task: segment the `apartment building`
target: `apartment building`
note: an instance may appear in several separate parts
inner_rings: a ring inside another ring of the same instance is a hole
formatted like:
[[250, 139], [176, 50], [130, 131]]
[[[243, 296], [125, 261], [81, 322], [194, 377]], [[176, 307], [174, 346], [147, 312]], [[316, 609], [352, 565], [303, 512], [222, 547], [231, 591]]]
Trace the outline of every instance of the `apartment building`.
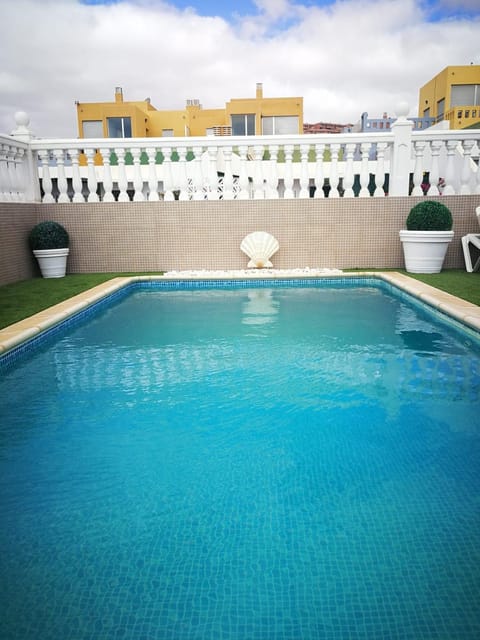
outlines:
[[462, 129], [480, 125], [480, 65], [472, 65], [448, 66], [423, 86], [419, 92], [419, 106], [418, 113], [419, 117], [433, 117], [437, 122], [448, 119], [451, 129]]
[[221, 135], [255, 135], [298, 134], [303, 132], [303, 97], [291, 97], [267, 98], [263, 96], [263, 85], [257, 82], [255, 98], [234, 98], [227, 102], [224, 108], [214, 109], [204, 109], [197, 99], [187, 100], [185, 109], [177, 110], [157, 110], [148, 98], [142, 101], [124, 101], [122, 88], [116, 87], [114, 102], [86, 103], [77, 102], [78, 136], [83, 138], [171, 137]]

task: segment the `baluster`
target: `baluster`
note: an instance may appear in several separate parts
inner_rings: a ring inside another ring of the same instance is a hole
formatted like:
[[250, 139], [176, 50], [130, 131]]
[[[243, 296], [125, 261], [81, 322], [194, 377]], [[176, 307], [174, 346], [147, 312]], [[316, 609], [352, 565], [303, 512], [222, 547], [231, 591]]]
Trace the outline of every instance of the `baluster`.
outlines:
[[179, 157], [178, 166], [178, 174], [179, 196], [179, 201], [188, 201], [190, 198], [188, 192], [187, 164], [186, 155], [187, 157], [187, 147], [178, 147], [177, 152]]
[[113, 181], [111, 168], [110, 149], [99, 149], [103, 159], [103, 202], [114, 202], [115, 200], [113, 193]]
[[314, 198], [324, 198], [325, 196], [323, 188], [324, 186], [324, 156], [325, 144], [321, 143], [315, 145], [316, 162], [315, 177], [315, 182], [316, 190], [315, 188]]
[[460, 180], [461, 180], [461, 184], [459, 193], [462, 195], [467, 195], [471, 193], [470, 185], [470, 181], [472, 170], [472, 158], [471, 160], [472, 149], [475, 143], [475, 140], [464, 140], [462, 145], [463, 149], [463, 158], [461, 175]]
[[300, 187], [299, 198], [306, 199], [304, 198], [309, 198], [310, 194], [309, 189], [309, 183], [308, 160], [308, 156], [310, 145], [305, 144], [300, 145], [301, 160]]
[[148, 159], [148, 163], [149, 167], [148, 172], [148, 188], [149, 192], [148, 197], [148, 201], [159, 201], [157, 167], [156, 162], [157, 150], [156, 148], [148, 147], [146, 151]]
[[415, 141], [414, 145], [415, 163], [413, 175], [413, 189], [411, 193], [412, 196], [420, 196], [424, 195], [421, 185], [423, 182], [423, 168], [424, 164], [423, 162], [424, 154], [425, 142], [421, 141]]
[[1, 201], [5, 202], [11, 200], [10, 192], [9, 177], [7, 155], [8, 145], [0, 145], [0, 181], [1, 197]]
[[223, 151], [225, 166], [223, 182], [223, 200], [230, 200], [234, 199], [233, 186], [232, 159], [232, 155], [233, 151], [232, 147], [225, 147]]
[[237, 199], [241, 200], [245, 200], [250, 198], [249, 189], [249, 184], [247, 168], [247, 159], [248, 147], [244, 145], [240, 145], [238, 149], [240, 157], [240, 163], [239, 186], [239, 191]]
[[192, 171], [192, 178], [193, 200], [198, 201], [206, 199], [206, 192], [204, 187], [202, 162], [203, 156], [203, 147], [195, 147], [192, 149], [194, 156]]
[[85, 151], [85, 155], [87, 159], [87, 183], [89, 194], [88, 192], [87, 202], [98, 202], [99, 198], [96, 192], [97, 188], [97, 182], [94, 163], [95, 149], [87, 148]]
[[344, 193], [344, 197], [349, 198], [354, 197], [353, 185], [354, 183], [354, 163], [353, 158], [356, 147], [356, 143], [347, 143], [345, 147], [345, 154], [346, 158], [345, 167], [345, 173], [343, 181]]
[[285, 162], [284, 185], [285, 186], [284, 195], [284, 199], [289, 199], [294, 198], [293, 184], [294, 184], [293, 174], [292, 167], [294, 147], [293, 145], [284, 145]]
[[255, 145], [253, 148], [253, 199], [264, 199], [265, 197], [262, 165], [263, 161], [263, 157], [264, 149], [263, 145]]
[[338, 198], [340, 194], [338, 190], [339, 179], [338, 170], [338, 157], [340, 148], [340, 144], [334, 143], [330, 145], [331, 156], [330, 169], [330, 187], [329, 198]]
[[52, 194], [52, 182], [50, 174], [49, 166], [50, 154], [48, 149], [43, 149], [38, 151], [41, 162], [42, 172], [42, 187], [44, 192], [44, 196], [42, 202], [47, 203], [54, 203], [55, 200]]
[[268, 148], [270, 155], [270, 160], [268, 163], [268, 176], [266, 176], [266, 196], [270, 199], [279, 199], [278, 186], [278, 159], [279, 145], [270, 145]]
[[118, 187], [119, 191], [118, 202], [127, 202], [130, 200], [127, 191], [128, 186], [128, 182], [126, 173], [125, 160], [125, 156], [126, 150], [122, 147], [120, 148], [115, 148], [114, 150], [117, 157], [118, 167]]
[[72, 183], [73, 195], [72, 202], [76, 203], [79, 202], [86, 202], [82, 192], [82, 182], [80, 173], [79, 162], [79, 149], [74, 148], [68, 150], [68, 154], [71, 160], [72, 166]]
[[458, 143], [458, 141], [454, 140], [448, 140], [446, 144], [447, 150], [447, 162], [446, 167], [445, 186], [443, 192], [444, 195], [454, 195], [455, 193], [454, 183], [455, 179], [455, 155]]
[[208, 170], [206, 178], [207, 200], [219, 200], [219, 184], [217, 172], [217, 158], [218, 148], [215, 146], [209, 146], [207, 150], [208, 154]]
[[133, 201], [138, 202], [145, 200], [143, 193], [143, 181], [141, 171], [140, 163], [141, 153], [141, 149], [137, 147], [129, 149], [132, 155], [133, 161], [133, 186], [134, 190]]
[[16, 186], [16, 176], [15, 171], [16, 167], [15, 164], [15, 155], [16, 151], [14, 147], [9, 147], [7, 153], [7, 167], [9, 179], [8, 178], [9, 186], [10, 198], [13, 202], [18, 200], [18, 192]]
[[164, 201], [174, 201], [174, 195], [172, 187], [171, 157], [172, 151], [171, 147], [162, 147], [161, 150], [164, 157], [162, 168], [163, 168]]
[[376, 152], [377, 160], [375, 178], [375, 186], [374, 197], [385, 197], [385, 194], [383, 186], [385, 181], [385, 153], [388, 147], [388, 143], [380, 142], [382, 143], [377, 143], [377, 150]]
[[24, 149], [17, 148], [14, 158], [15, 166], [15, 189], [18, 201], [26, 201], [26, 178], [24, 162], [25, 153]]
[[439, 195], [438, 183], [440, 178], [439, 173], [439, 157], [440, 151], [443, 145], [442, 141], [435, 140], [431, 142], [430, 146], [431, 158], [431, 165], [429, 174], [429, 178], [430, 186], [428, 192], [428, 196], [435, 196]]
[[59, 193], [58, 198], [58, 202], [61, 203], [70, 202], [67, 191], [68, 191], [68, 186], [66, 177], [65, 172], [65, 151], [61, 149], [54, 151], [54, 155], [56, 159], [57, 169], [57, 185]]
[[[480, 194], [480, 158], [479, 156], [476, 171], [477, 172], [473, 173], [472, 180], [472, 192], [476, 194]], [[479, 141], [478, 143], [477, 141], [477, 154], [479, 149], [478, 148], [480, 145]]]
[[370, 197], [370, 193], [368, 187], [370, 178], [369, 169], [369, 156], [371, 145], [371, 143], [363, 143], [360, 145], [361, 155], [360, 180], [360, 187], [359, 197]]

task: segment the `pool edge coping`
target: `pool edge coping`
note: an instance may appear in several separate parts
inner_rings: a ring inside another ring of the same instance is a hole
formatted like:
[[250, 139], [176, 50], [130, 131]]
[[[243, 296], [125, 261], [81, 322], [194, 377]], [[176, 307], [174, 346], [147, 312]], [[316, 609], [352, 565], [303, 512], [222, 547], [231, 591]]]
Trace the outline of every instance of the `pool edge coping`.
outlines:
[[[242, 273], [238, 275], [226, 272], [199, 272], [194, 274], [178, 272], [173, 275], [146, 275], [117, 277], [96, 286], [0, 330], [0, 357], [9, 351], [86, 308], [110, 294], [115, 292], [133, 282], [156, 280], [160, 281], [223, 280], [257, 280], [259, 275], [252, 277]], [[370, 277], [385, 281], [412, 295], [419, 300], [474, 329], [480, 332], [480, 307], [446, 292], [397, 272], [381, 272], [360, 271], [354, 272], [327, 273], [323, 275], [314, 274], [280, 273], [266, 275], [270, 279], [313, 279], [324, 278], [337, 279]]]

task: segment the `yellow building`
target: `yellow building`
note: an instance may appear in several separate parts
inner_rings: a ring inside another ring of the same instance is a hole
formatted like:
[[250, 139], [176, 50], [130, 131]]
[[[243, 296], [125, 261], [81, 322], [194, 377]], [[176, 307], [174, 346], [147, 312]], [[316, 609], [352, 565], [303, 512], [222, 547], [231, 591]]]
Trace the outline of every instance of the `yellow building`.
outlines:
[[438, 121], [449, 120], [451, 129], [461, 129], [480, 124], [480, 65], [466, 65], [464, 66], [449, 66], [444, 69], [421, 88], [419, 94], [419, 117], [434, 117]]
[[198, 100], [187, 100], [186, 108], [182, 110], [158, 110], [152, 106], [148, 98], [143, 101], [124, 101], [122, 88], [115, 88], [115, 102], [87, 103], [77, 103], [78, 132], [80, 138], [123, 137], [152, 137], [226, 135], [298, 134], [303, 132], [303, 97], [263, 98], [263, 87], [260, 82], [256, 87], [256, 94], [254, 98], [235, 98], [226, 103], [224, 109], [204, 109]]

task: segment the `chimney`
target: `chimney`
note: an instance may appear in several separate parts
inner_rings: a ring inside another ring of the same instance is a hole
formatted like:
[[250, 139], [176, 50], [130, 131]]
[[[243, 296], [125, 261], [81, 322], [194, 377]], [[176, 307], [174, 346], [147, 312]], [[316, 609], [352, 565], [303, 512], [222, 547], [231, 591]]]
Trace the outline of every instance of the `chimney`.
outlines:
[[256, 99], [263, 98], [263, 84], [261, 83], [257, 83], [256, 86]]
[[121, 87], [115, 87], [115, 102], [123, 102], [123, 92]]

